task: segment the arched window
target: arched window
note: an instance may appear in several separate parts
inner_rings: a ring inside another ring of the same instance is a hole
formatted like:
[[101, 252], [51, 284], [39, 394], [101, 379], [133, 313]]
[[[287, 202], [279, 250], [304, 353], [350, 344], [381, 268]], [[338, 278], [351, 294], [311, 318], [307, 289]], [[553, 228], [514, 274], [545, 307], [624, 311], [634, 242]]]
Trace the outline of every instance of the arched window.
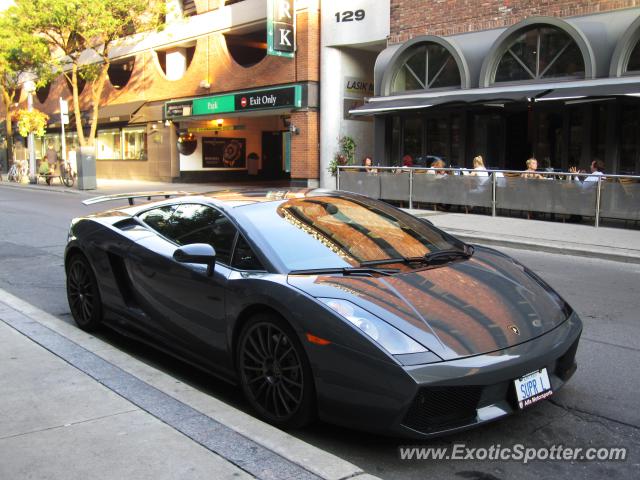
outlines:
[[250, 67], [257, 64], [266, 57], [267, 51], [267, 33], [266, 26], [255, 31], [239, 33], [228, 33], [224, 35], [226, 43], [227, 49], [235, 62], [244, 67]]
[[127, 58], [129, 59], [120, 60], [111, 62], [108, 69], [108, 75], [110, 82], [115, 89], [120, 89], [127, 85], [131, 77], [135, 63], [135, 58]]
[[156, 50], [155, 54], [157, 58], [159, 66], [168, 80], [176, 81], [182, 78], [190, 66], [194, 57], [196, 49], [196, 42], [188, 42], [186, 43], [162, 50]]
[[640, 38], [636, 43], [630, 54], [629, 59], [624, 70], [624, 73], [632, 73], [636, 74], [640, 73]]
[[456, 87], [460, 89], [461, 83], [460, 72], [453, 56], [446, 48], [436, 43], [424, 43], [415, 47], [405, 54], [405, 60], [400, 63], [392, 81], [391, 93], [397, 93], [405, 91]]
[[585, 77], [585, 62], [581, 51], [575, 40], [567, 33], [559, 28], [546, 25], [538, 25], [516, 34], [508, 44], [497, 65], [493, 82], [498, 83], [503, 82], [536, 81], [566, 77]]

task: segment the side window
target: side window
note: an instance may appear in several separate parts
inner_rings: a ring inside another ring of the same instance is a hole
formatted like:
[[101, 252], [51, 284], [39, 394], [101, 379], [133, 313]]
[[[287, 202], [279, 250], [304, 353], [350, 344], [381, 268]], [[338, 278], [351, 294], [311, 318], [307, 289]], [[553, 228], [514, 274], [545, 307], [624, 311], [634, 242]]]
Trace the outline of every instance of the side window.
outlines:
[[217, 261], [229, 265], [231, 260], [231, 253], [236, 233], [236, 228], [222, 213], [211, 207], [198, 204], [183, 204], [177, 206], [170, 219], [166, 236], [178, 244], [183, 245], [198, 243], [207, 243], [213, 246], [216, 251]]
[[241, 234], [238, 238], [233, 257], [232, 266], [240, 270], [265, 270], [261, 263], [251, 248], [242, 235]]
[[169, 221], [175, 208], [175, 206], [170, 205], [150, 210], [143, 213], [139, 216], [139, 219], [162, 235], [166, 236], [169, 231], [170, 227]]

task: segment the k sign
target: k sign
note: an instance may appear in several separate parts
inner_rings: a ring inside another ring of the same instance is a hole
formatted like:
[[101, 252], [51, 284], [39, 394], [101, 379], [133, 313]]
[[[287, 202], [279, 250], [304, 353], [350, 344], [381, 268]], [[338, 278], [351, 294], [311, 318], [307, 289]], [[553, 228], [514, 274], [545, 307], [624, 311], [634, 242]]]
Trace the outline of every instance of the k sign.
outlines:
[[267, 53], [270, 55], [282, 56], [290, 58], [294, 57], [296, 46], [295, 42], [296, 30], [295, 0], [267, 0], [267, 40], [268, 46]]

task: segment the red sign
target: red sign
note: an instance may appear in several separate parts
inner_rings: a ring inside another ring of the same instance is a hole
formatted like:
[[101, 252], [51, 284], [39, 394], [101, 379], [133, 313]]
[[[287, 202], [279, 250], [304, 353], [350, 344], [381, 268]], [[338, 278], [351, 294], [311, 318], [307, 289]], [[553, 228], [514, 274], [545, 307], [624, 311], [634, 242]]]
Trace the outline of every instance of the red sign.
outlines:
[[242, 97], [240, 103], [243, 108], [247, 106], [247, 101], [246, 97]]

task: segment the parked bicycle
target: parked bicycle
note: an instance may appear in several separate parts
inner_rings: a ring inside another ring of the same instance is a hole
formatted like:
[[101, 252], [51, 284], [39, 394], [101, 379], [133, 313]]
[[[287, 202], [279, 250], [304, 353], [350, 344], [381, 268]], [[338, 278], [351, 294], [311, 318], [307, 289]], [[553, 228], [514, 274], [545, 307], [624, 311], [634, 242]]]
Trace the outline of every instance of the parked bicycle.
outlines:
[[70, 187], [74, 185], [77, 174], [72, 167], [69, 162], [64, 162], [61, 167], [61, 171], [60, 173], [61, 179], [65, 186]]
[[26, 161], [17, 160], [13, 162], [13, 163], [7, 175], [7, 180], [11, 182], [15, 182], [20, 183], [22, 179], [28, 176], [28, 167]]

